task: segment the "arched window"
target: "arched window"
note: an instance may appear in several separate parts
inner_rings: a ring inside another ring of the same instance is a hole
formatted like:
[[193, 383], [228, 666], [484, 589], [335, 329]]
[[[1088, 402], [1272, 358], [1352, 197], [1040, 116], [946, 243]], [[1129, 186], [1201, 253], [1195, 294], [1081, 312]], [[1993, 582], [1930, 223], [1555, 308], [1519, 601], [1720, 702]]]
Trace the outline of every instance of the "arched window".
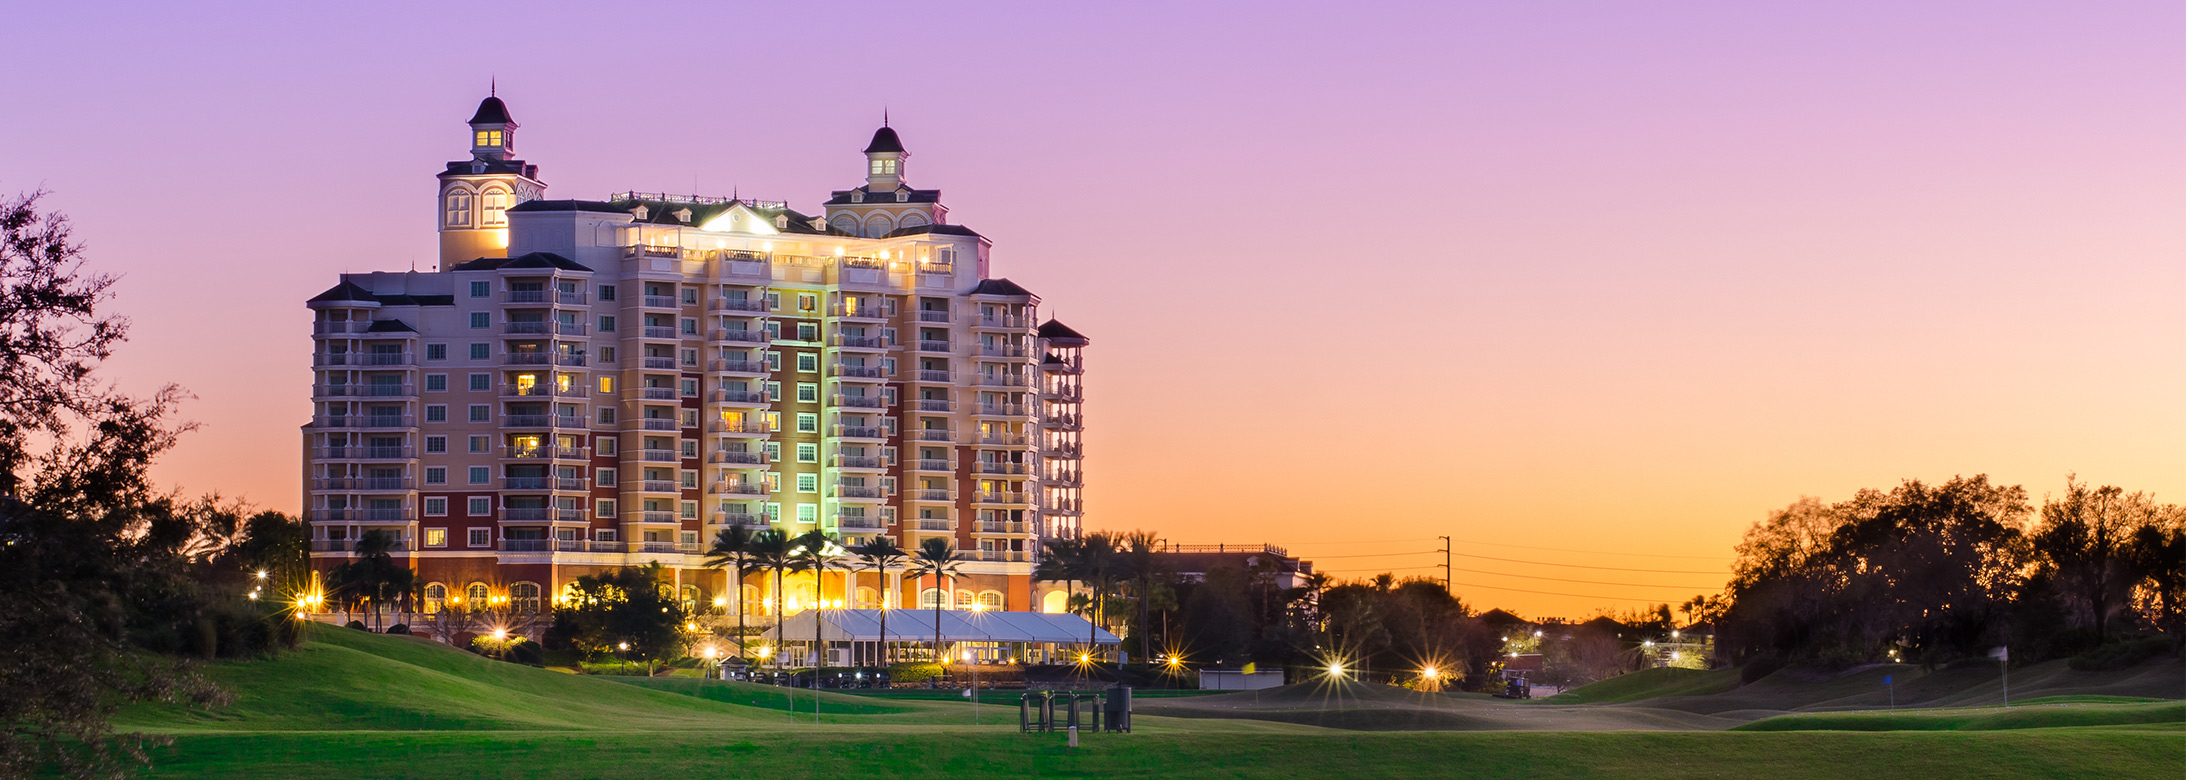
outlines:
[[944, 603], [946, 594], [937, 589], [928, 588], [922, 589], [919, 599], [920, 607], [927, 609], [945, 608], [949, 605]]
[[687, 613], [695, 611], [696, 607], [700, 602], [701, 594], [699, 588], [693, 585], [684, 585], [681, 590], [680, 604]]
[[428, 614], [434, 614], [442, 611], [447, 595], [447, 586], [440, 583], [435, 582], [427, 584], [423, 590], [424, 598], [424, 611]]
[[860, 587], [856, 589], [855, 608], [868, 609], [879, 607], [878, 592], [870, 587]]
[[498, 187], [492, 187], [483, 191], [481, 199], [482, 204], [480, 225], [484, 227], [499, 227], [506, 224], [505, 210], [510, 206], [508, 191]]
[[955, 594], [953, 607], [959, 609], [970, 609], [975, 602], [975, 595], [972, 591], [966, 590], [958, 590]]
[[541, 589], [538, 584], [529, 582], [520, 582], [510, 586], [510, 598], [512, 611], [518, 614], [537, 614], [540, 610], [540, 601]]
[[900, 222], [900, 227], [905, 228], [909, 228], [923, 226], [929, 224], [927, 217], [923, 214], [914, 212], [903, 216]]
[[1042, 612], [1053, 614], [1060, 614], [1067, 611], [1068, 593], [1062, 590], [1054, 590], [1046, 593], [1042, 600]]
[[447, 227], [466, 227], [471, 226], [472, 192], [466, 188], [457, 187], [448, 191], [445, 197], [445, 206], [446, 210], [445, 223]]
[[855, 217], [846, 214], [835, 217], [831, 222], [832, 227], [845, 233], [855, 235], [859, 234], [859, 224]]
[[865, 235], [869, 237], [881, 237], [892, 231], [895, 225], [893, 218], [886, 214], [875, 214], [869, 218]]
[[755, 585], [747, 584], [742, 586], [743, 599], [742, 608], [744, 614], [753, 616], [766, 614], [766, 606], [761, 589]]
[[464, 596], [465, 608], [471, 610], [484, 610], [490, 606], [490, 589], [485, 583], [475, 582], [466, 587]]
[[979, 594], [979, 604], [983, 610], [1003, 610], [1004, 602], [1003, 593], [990, 590]]

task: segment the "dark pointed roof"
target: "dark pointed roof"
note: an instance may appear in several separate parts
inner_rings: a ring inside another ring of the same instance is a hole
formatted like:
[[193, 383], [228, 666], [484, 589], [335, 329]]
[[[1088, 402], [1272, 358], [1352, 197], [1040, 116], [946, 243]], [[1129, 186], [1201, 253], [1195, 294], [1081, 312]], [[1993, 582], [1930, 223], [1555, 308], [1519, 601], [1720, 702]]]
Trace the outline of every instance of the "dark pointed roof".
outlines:
[[930, 224], [895, 229], [882, 237], [887, 238], [892, 238], [904, 236], [929, 234], [938, 235], [951, 235], [977, 237], [984, 237], [969, 228], [959, 225], [938, 225]]
[[372, 333], [397, 332], [417, 332], [415, 328], [400, 319], [374, 320], [365, 332]]
[[358, 302], [378, 302], [377, 296], [361, 286], [345, 279], [334, 287], [314, 297], [308, 299], [307, 303]]
[[864, 153], [879, 153], [890, 152], [899, 153], [905, 151], [895, 131], [890, 127], [885, 125], [877, 130]]
[[1080, 333], [1054, 319], [1050, 319], [1038, 327], [1037, 332], [1039, 336], [1052, 342], [1065, 342], [1074, 341], [1082, 343], [1089, 343], [1089, 339]]
[[1017, 284], [1006, 278], [991, 278], [980, 281], [967, 295], [986, 295], [1028, 297], [1032, 297], [1033, 293]]
[[523, 269], [534, 268], [553, 268], [581, 272], [591, 272], [593, 269], [553, 253], [543, 252], [532, 252], [512, 258], [479, 258], [458, 264], [447, 270], [454, 271], [479, 271], [509, 268]]
[[512, 122], [506, 106], [498, 97], [490, 96], [481, 102], [473, 117], [469, 120], [469, 124], [506, 124]]

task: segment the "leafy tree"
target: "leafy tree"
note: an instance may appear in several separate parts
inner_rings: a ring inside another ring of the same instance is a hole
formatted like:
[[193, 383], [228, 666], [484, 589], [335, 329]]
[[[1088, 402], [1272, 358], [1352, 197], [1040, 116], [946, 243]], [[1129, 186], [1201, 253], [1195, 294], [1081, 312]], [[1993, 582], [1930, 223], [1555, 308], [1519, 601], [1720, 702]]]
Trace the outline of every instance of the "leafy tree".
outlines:
[[645, 660], [650, 675], [656, 662], [679, 655], [687, 640], [681, 628], [689, 616], [672, 589], [670, 573], [656, 562], [643, 567], [627, 567], [600, 574], [577, 577], [567, 597], [555, 611], [555, 633], [589, 654], [615, 653]]
[[2144, 493], [2127, 493], [2121, 488], [2110, 486], [2093, 488], [2069, 476], [2064, 497], [2045, 501], [2041, 509], [2042, 523], [2032, 535], [2033, 547], [2057, 586], [2069, 595], [2076, 608], [2084, 609], [2097, 643], [2107, 637], [2110, 615], [2128, 600], [2133, 582], [2130, 549], [2136, 529], [2153, 523], [2160, 510]]
[[2166, 508], [2165, 517], [2136, 529], [2127, 554], [2135, 569], [2144, 579], [2143, 594], [2156, 624], [2171, 637], [2173, 654], [2178, 655], [2186, 646], [2186, 510], [2174, 505]]

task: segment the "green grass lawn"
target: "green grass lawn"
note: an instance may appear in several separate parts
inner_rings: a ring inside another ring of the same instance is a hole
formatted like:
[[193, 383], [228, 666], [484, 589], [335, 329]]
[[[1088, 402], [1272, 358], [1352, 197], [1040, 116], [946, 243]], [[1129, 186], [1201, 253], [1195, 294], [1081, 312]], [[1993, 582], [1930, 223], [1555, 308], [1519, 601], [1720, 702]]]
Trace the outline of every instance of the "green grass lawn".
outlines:
[[[1346, 731], [1223, 713], [1255, 698], [1234, 695], [1173, 697], [1163, 707], [1199, 708], [1186, 718], [1138, 715], [1136, 734], [1086, 734], [1081, 749], [1065, 749], [1062, 735], [1018, 735], [1014, 705], [974, 710], [953, 691], [912, 691], [880, 696], [789, 689], [709, 680], [583, 676], [496, 662], [414, 639], [316, 627], [306, 648], [271, 660], [215, 664], [208, 672], [235, 693], [235, 703], [216, 712], [140, 706], [122, 714], [124, 728], [174, 735], [173, 745], [156, 749], [149, 776], [161, 778], [468, 778], [871, 777], [1027, 778], [1032, 777], [1257, 778], [1374, 777], [1592, 778], [1654, 776], [1765, 778], [2024, 777], [2178, 778], [2186, 760], [2186, 703], [2107, 700], [2060, 702], [1995, 713], [1973, 710], [1798, 715], [1851, 721], [1777, 719], [1749, 731]], [[1659, 726], [1631, 704], [1550, 706], [1421, 694], [1369, 686], [1342, 690], [1339, 708], [1358, 708], [1360, 729], [1409, 707], [1518, 718], [1522, 728], [1723, 728], [1708, 717], [1669, 710]], [[1325, 693], [1294, 690], [1265, 695], [1263, 705], [1304, 711], [1323, 706]], [[1663, 679], [1632, 689], [1693, 690], [1690, 680]]]
[[1738, 684], [1739, 673], [1737, 669], [1699, 670], [1666, 667], [1643, 670], [1622, 675], [1560, 693], [1537, 701], [1558, 704], [1575, 704], [1628, 702], [1667, 696], [1702, 695], [1718, 693], [1729, 690]]

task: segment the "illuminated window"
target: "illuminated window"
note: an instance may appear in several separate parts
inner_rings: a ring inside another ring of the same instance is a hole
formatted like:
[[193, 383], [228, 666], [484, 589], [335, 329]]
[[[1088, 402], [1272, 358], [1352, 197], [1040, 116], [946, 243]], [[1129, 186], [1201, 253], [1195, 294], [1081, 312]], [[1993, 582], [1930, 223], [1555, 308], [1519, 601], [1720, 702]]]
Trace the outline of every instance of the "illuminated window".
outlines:
[[509, 205], [509, 195], [507, 191], [499, 188], [489, 188], [483, 192], [481, 200], [482, 204], [480, 225], [490, 227], [498, 227], [506, 224], [505, 212]]
[[446, 196], [446, 225], [450, 227], [468, 227], [471, 223], [472, 195], [467, 189], [453, 189]]
[[818, 447], [817, 443], [801, 442], [796, 444], [796, 461], [802, 463], [818, 463]]
[[897, 171], [897, 161], [886, 159], [871, 159], [869, 169], [870, 174], [891, 175]]
[[[810, 473], [800, 473], [795, 475], [796, 481], [796, 488], [798, 492], [809, 493], [817, 492], [818, 486], [818, 475]], [[798, 506], [800, 521], [809, 521], [804, 516], [806, 510], [812, 508], [808, 505]]]
[[427, 528], [424, 534], [424, 545], [430, 547], [442, 547], [446, 545], [446, 529], [442, 528]]
[[[443, 609], [448, 593], [447, 587], [439, 583], [429, 583], [424, 590], [424, 601], [425, 611], [430, 614], [439, 612]], [[434, 530], [441, 530], [443, 545], [445, 541], [445, 532], [442, 528]]]
[[526, 582], [520, 582], [510, 586], [510, 595], [511, 609], [519, 614], [536, 614], [540, 609], [540, 586], [534, 583]]
[[480, 130], [474, 132], [474, 147], [483, 148], [497, 148], [503, 145], [503, 132], [498, 130]]
[[[484, 608], [489, 601], [490, 591], [484, 583], [473, 583], [466, 588], [466, 599], [475, 604], [477, 608]], [[473, 529], [472, 536], [474, 541], [472, 546], [484, 546], [483, 533], [484, 529]]]

